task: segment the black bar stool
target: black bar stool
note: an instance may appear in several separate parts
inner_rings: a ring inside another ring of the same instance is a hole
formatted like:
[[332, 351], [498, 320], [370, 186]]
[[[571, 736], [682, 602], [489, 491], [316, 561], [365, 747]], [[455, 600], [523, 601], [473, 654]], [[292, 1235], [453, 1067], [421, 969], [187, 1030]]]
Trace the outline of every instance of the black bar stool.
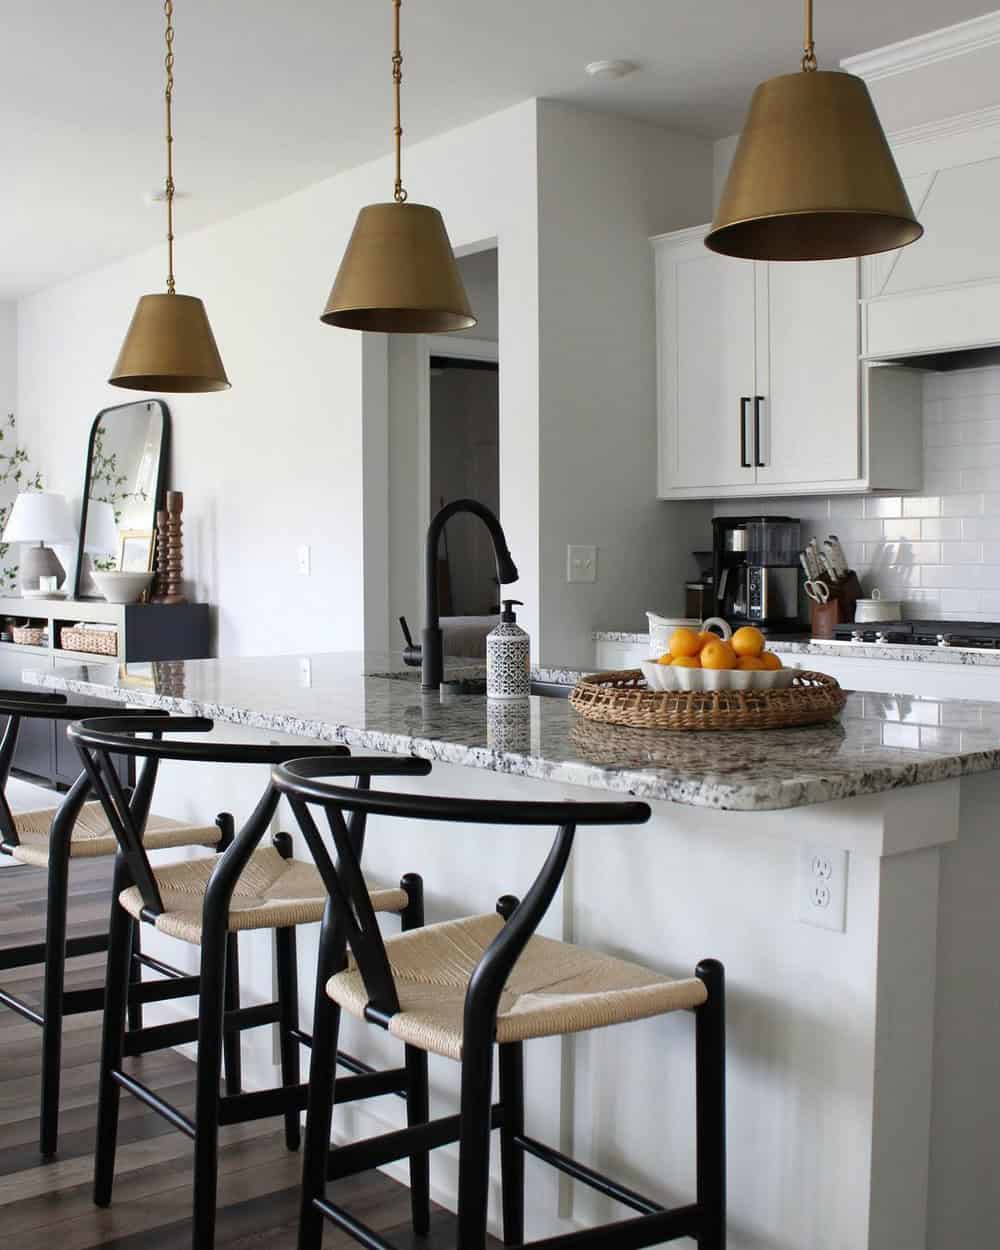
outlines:
[[[724, 972], [717, 960], [700, 961], [693, 977], [678, 981], [628, 962], [534, 935], [562, 879], [578, 826], [644, 823], [651, 813], [645, 803], [523, 803], [428, 797], [353, 789], [321, 778], [365, 779], [377, 759], [339, 759], [301, 758], [273, 771], [276, 788], [287, 796], [336, 907], [326, 913], [321, 934], [305, 1152], [299, 1250], [319, 1250], [324, 1216], [371, 1250], [392, 1250], [385, 1240], [325, 1197], [325, 1182], [458, 1140], [460, 1149], [457, 1246], [462, 1250], [484, 1250], [486, 1243], [490, 1132], [500, 1129], [504, 1243], [523, 1245], [523, 1155], [532, 1155], [639, 1213], [632, 1220], [530, 1243], [542, 1250], [632, 1250], [684, 1237], [694, 1238], [701, 1250], [725, 1250]], [[697, 1194], [694, 1202], [669, 1210], [525, 1134], [522, 1045], [529, 1038], [562, 1035], [677, 1011], [695, 1012]], [[475, 824], [557, 827], [557, 834], [542, 868], [522, 901], [501, 898], [497, 915], [473, 916], [382, 939], [367, 897], [360, 866], [360, 851], [343, 813], [353, 821], [366, 815]], [[340, 1008], [387, 1031], [410, 1047], [452, 1058], [461, 1064], [461, 1113], [335, 1149], [329, 1142], [336, 1092], [334, 1066]], [[337, 856], [331, 859], [310, 809], [323, 808]], [[498, 1044], [499, 1102], [492, 1106], [493, 1044]], [[350, 965], [340, 972], [345, 946], [351, 949]]]
[[[42, 1028], [42, 1060], [39, 1152], [48, 1158], [57, 1152], [63, 1017], [103, 1009], [104, 987], [65, 990], [65, 960], [106, 951], [108, 944], [107, 931], [67, 939], [68, 886], [70, 862], [74, 859], [113, 855], [117, 848], [116, 838], [99, 802], [89, 801], [90, 781], [83, 772], [57, 806], [13, 814], [5, 796], [22, 720], [30, 718], [68, 722], [96, 712], [94, 706], [73, 706], [62, 695], [23, 691], [1, 691], [0, 714], [9, 717], [0, 742], [0, 853], [20, 864], [43, 869], [48, 873], [45, 941], [0, 949], [0, 971], [43, 964], [44, 978], [41, 1011], [6, 989], [0, 989], [0, 1003]], [[224, 849], [230, 836], [224, 818], [212, 826], [193, 826], [149, 814], [152, 775], [129, 798], [131, 817], [148, 850], [200, 845]], [[131, 953], [131, 980], [128, 1011], [130, 1028], [142, 1025], [142, 1003], [167, 994], [141, 979], [142, 953], [137, 941]], [[176, 992], [197, 983], [174, 968], [163, 967]]]
[[[277, 833], [271, 847], [259, 847], [281, 799], [270, 780], [251, 816], [219, 860], [203, 859], [152, 869], [110, 759], [116, 753], [144, 760], [142, 777], [161, 760], [278, 765], [301, 751], [303, 747], [166, 740], [162, 734], [208, 733], [214, 722], [194, 717], [106, 718], [82, 720], [68, 729], [118, 842], [111, 923], [99, 1090], [94, 1199], [98, 1206], [110, 1205], [113, 1184], [120, 1090], [127, 1090], [195, 1141], [193, 1250], [212, 1250], [216, 1230], [218, 1127], [283, 1115], [287, 1147], [297, 1150], [309, 1085], [300, 1080], [299, 1045], [313, 1042], [299, 1027], [295, 926], [322, 920], [332, 907], [320, 874], [312, 863], [293, 859], [290, 835]], [[197, 1019], [125, 1032], [129, 953], [136, 922], [151, 924], [160, 932], [200, 947], [199, 1003]], [[352, 1055], [323, 1056], [354, 1074], [341, 1082], [345, 1101], [394, 1093], [406, 1099], [412, 1124], [428, 1119], [426, 1054], [419, 1054], [402, 1068], [378, 1072]], [[275, 1024], [279, 1031], [281, 1087], [245, 1093], [230, 1086], [220, 1094], [223, 1050], [228, 1041], [238, 1047], [240, 1030]], [[124, 1069], [126, 1057], [197, 1041], [196, 1107], [193, 1120]], [[278, 1001], [245, 1009], [227, 988], [226, 971], [235, 966], [237, 933], [249, 930], [274, 930]], [[396, 912], [407, 931], [423, 924], [422, 880], [413, 873], [404, 877], [398, 889], [365, 890], [365, 906], [372, 912]], [[427, 775], [431, 765], [422, 760], [385, 757], [367, 775]], [[429, 1183], [425, 1156], [415, 1170], [415, 1214], [424, 1228], [429, 1221]], [[320, 757], [332, 762], [349, 754], [344, 746], [328, 746]], [[350, 836], [361, 847], [364, 817], [355, 822]]]

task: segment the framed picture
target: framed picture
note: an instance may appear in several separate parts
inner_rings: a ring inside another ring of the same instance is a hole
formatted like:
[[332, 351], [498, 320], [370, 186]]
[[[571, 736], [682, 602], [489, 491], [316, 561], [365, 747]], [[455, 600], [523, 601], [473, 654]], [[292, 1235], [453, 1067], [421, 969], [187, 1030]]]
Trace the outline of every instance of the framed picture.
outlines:
[[120, 530], [119, 569], [124, 572], [148, 572], [152, 570], [153, 560], [153, 530]]

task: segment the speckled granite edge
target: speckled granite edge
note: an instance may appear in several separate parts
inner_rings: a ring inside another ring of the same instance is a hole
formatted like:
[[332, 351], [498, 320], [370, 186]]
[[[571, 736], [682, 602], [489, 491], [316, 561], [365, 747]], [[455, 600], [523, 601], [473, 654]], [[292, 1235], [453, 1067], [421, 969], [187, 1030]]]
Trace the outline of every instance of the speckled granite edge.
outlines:
[[[900, 662], [945, 664], [976, 667], [1000, 667], [1000, 650], [984, 650], [954, 647], [918, 647], [899, 644], [883, 645], [872, 643], [828, 643], [808, 641], [778, 641], [772, 644], [773, 650], [780, 653], [821, 655], [857, 659], [882, 659]], [[611, 642], [633, 644], [648, 644], [649, 633], [635, 632], [598, 631], [593, 634], [595, 642]]]
[[[174, 696], [31, 669], [22, 675], [26, 684], [166, 710], [319, 741], [342, 743], [356, 749], [404, 754], [511, 775], [580, 786], [648, 799], [736, 812], [782, 810], [873, 794], [1000, 769], [1000, 746], [953, 754], [930, 755], [919, 759], [901, 756], [838, 767], [835, 763], [813, 775], [768, 777], [766, 751], [759, 741], [743, 758], [744, 776], [734, 778], [691, 767], [691, 773], [634, 765], [619, 767], [581, 759], [551, 758], [403, 732], [361, 729], [353, 725], [283, 713], [262, 713], [242, 706]], [[699, 734], [687, 741], [697, 754]]]

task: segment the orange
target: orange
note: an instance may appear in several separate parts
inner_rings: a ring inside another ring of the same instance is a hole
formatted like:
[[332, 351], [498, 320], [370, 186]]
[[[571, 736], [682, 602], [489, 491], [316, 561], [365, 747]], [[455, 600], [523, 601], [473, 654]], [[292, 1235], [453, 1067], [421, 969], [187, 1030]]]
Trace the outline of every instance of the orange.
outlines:
[[699, 643], [699, 650], [703, 650], [710, 642], [720, 641], [720, 636], [712, 631], [700, 631], [697, 636]]
[[699, 653], [700, 647], [698, 635], [694, 630], [686, 627], [680, 627], [673, 632], [669, 641], [669, 651], [674, 658], [695, 656]]
[[656, 662], [661, 665], [668, 666], [672, 664], [673, 658], [668, 651], [660, 656]]
[[679, 656], [673, 660], [673, 667], [694, 668], [701, 668], [702, 664], [699, 656]]
[[766, 642], [764, 635], [757, 629], [751, 626], [745, 626], [736, 630], [731, 639], [731, 645], [737, 656], [758, 656], [763, 652]]
[[722, 640], [717, 640], [706, 645], [700, 656], [702, 667], [706, 669], [725, 670], [730, 670], [736, 667], [737, 658], [730, 645]]
[[763, 661], [762, 657], [751, 655], [746, 655], [739, 658], [736, 665], [737, 669], [743, 671], [764, 671], [768, 667]]
[[768, 652], [764, 652], [760, 657], [764, 669], [770, 671], [776, 671], [782, 669], [783, 665], [780, 659], [776, 654]]

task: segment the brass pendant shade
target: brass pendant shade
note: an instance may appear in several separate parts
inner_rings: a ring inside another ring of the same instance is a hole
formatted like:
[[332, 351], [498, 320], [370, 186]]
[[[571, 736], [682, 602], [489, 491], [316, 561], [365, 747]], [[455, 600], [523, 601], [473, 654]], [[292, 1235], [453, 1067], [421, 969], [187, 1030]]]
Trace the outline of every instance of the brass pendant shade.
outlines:
[[157, 293], [142, 296], [137, 305], [119, 356], [109, 381], [111, 385], [134, 390], [176, 393], [214, 392], [230, 387], [203, 303], [198, 297], [173, 293]]
[[392, 333], [445, 333], [468, 329], [476, 324], [442, 217], [437, 208], [409, 202], [402, 180], [401, 140], [402, 132], [400, 102], [403, 58], [400, 48], [400, 0], [393, 0], [394, 42], [392, 69], [395, 116], [395, 170], [394, 201], [365, 206], [359, 214], [321, 319], [324, 323], [348, 329]]
[[142, 295], [137, 305], [109, 383], [120, 388], [153, 392], [194, 393], [219, 391], [230, 388], [203, 302], [197, 297], [177, 294], [175, 290], [173, 209], [174, 201], [172, 109], [174, 58], [173, 0], [164, 0], [166, 54], [164, 62], [165, 75], [166, 165], [165, 196], [167, 215], [167, 247], [168, 269], [166, 293]]
[[440, 211], [432, 207], [406, 202], [373, 204], [361, 209], [321, 320], [328, 324], [356, 330], [411, 333], [441, 333], [466, 329], [476, 325]]
[[920, 238], [924, 229], [917, 222], [865, 82], [845, 72], [818, 71], [813, 36], [813, 0], [805, 0], [805, 35], [801, 72], [773, 77], [756, 88], [706, 246], [715, 252], [740, 258], [779, 261], [802, 261], [858, 257], [899, 248]]

